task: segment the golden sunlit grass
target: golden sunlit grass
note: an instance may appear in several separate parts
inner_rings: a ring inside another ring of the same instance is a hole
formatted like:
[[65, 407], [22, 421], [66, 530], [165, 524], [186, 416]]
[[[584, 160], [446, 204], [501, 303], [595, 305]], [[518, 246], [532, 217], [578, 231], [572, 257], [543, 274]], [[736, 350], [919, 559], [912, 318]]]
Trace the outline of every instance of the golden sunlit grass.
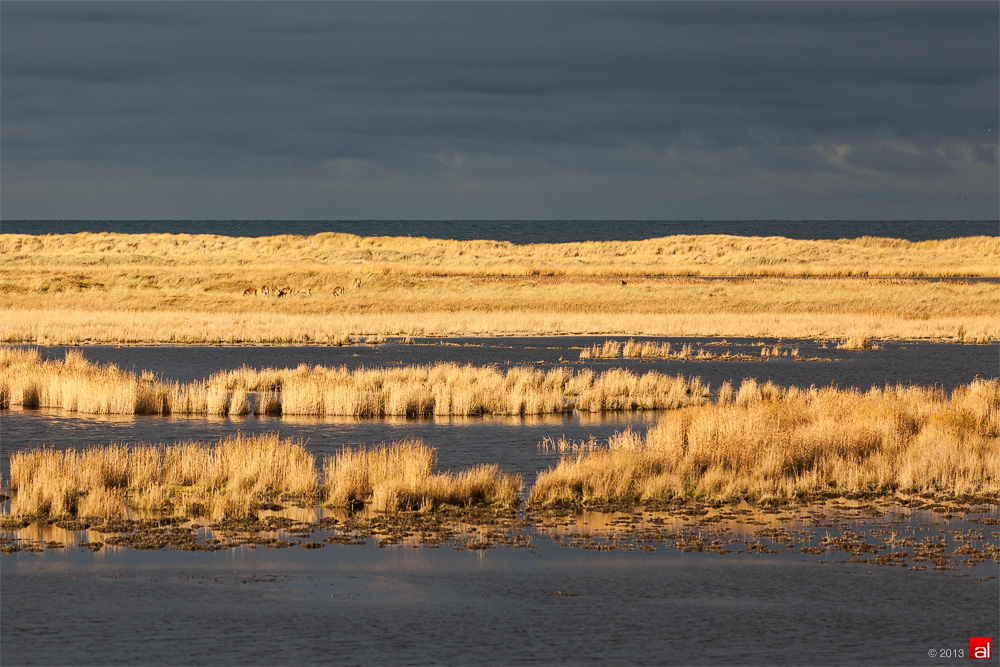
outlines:
[[576, 453], [540, 475], [528, 498], [531, 504], [665, 501], [678, 498], [729, 502], [804, 499], [834, 495], [940, 494], [955, 497], [979, 497], [995, 502], [1000, 498], [1000, 382], [978, 380], [947, 395], [941, 390], [917, 387], [887, 387], [862, 393], [855, 390], [779, 388], [769, 383], [762, 385], [746, 380], [735, 396], [728, 384], [721, 389], [718, 403], [671, 412], [643, 436], [627, 430], [612, 437], [606, 446], [594, 451], [593, 443], [545, 442], [542, 448]]
[[429, 336], [491, 336], [594, 335], [807, 338], [847, 338], [861, 329], [872, 339], [924, 339], [977, 343], [1000, 339], [1000, 318], [986, 307], [971, 305], [965, 315], [928, 315], [915, 312], [825, 313], [796, 312], [688, 313], [526, 311], [477, 311], [400, 313], [308, 314], [210, 312], [186, 311], [168, 312], [154, 311], [0, 310], [0, 338], [7, 344], [71, 345], [84, 344], [208, 344], [259, 345], [263, 344], [344, 345], [357, 336], [373, 335], [410, 337]]
[[447, 505], [460, 507], [475, 504], [515, 508], [519, 502], [522, 485], [520, 476], [501, 473], [495, 464], [480, 465], [468, 470], [435, 474], [436, 452], [419, 441], [411, 439], [385, 446], [354, 450], [345, 449], [334, 456], [326, 457], [323, 466], [323, 500], [327, 506], [349, 507], [363, 503], [378, 511], [420, 510], [427, 511]]
[[[749, 237], [718, 235], [681, 235], [645, 240], [520, 245], [493, 241], [462, 241], [404, 237], [359, 237], [351, 234], [325, 233], [312, 236], [280, 236], [249, 238], [201, 235], [83, 233], [66, 235], [0, 234], [0, 252], [6, 264], [21, 266], [98, 266], [203, 267], [207, 273], [222, 267], [320, 268], [357, 277], [390, 273], [413, 276], [442, 275], [521, 276], [548, 275], [661, 276], [678, 275], [733, 276], [999, 276], [1000, 238], [976, 237], [914, 242], [904, 240], [866, 237], [836, 240], [797, 240], [778, 237]], [[273, 281], [266, 272], [247, 287], [284, 282], [278, 274]]]
[[79, 351], [69, 350], [64, 361], [42, 361], [37, 352], [0, 347], [0, 402], [3, 406], [52, 407], [93, 414], [201, 414], [224, 415], [268, 414], [371, 417], [449, 415], [539, 415], [579, 410], [593, 412], [645, 409], [670, 409], [708, 401], [710, 389], [697, 378], [672, 377], [653, 371], [640, 375], [617, 368], [598, 374], [586, 369], [577, 372], [563, 367], [546, 371], [525, 367], [513, 367], [506, 370], [449, 363], [382, 369], [355, 369], [301, 365], [294, 369], [240, 369], [217, 373], [206, 380], [187, 383], [165, 381], [148, 374], [137, 376], [111, 365], [91, 364]]
[[[546, 451], [575, 452], [539, 476], [528, 497], [533, 507], [557, 503], [605, 504], [681, 500], [740, 502], [803, 500], [835, 496], [864, 497], [922, 494], [988, 502], [1000, 501], [1000, 382], [978, 380], [951, 392], [919, 387], [887, 387], [866, 392], [788, 388], [746, 380], [736, 394], [725, 384], [716, 404], [675, 410], [643, 436], [630, 430], [614, 435], [605, 447], [591, 441], [546, 440], [539, 446]], [[343, 451], [325, 458], [320, 477], [314, 457], [299, 443], [268, 435], [227, 437], [214, 446], [191, 442], [177, 445], [114, 445], [77, 450], [33, 449], [12, 453], [9, 486], [12, 517], [72, 516], [114, 518], [136, 510], [153, 514], [221, 519], [253, 517], [262, 504], [277, 501], [320, 502], [337, 507], [367, 505], [373, 510], [388, 512], [488, 505], [507, 508], [517, 506], [522, 488], [520, 477], [499, 472], [497, 465], [481, 465], [466, 471], [435, 473], [435, 451], [416, 439], [384, 446]]]
[[176, 445], [113, 445], [76, 450], [34, 449], [11, 453], [11, 516], [19, 518], [57, 516], [120, 518], [135, 510], [150, 514], [184, 517], [209, 517], [216, 520], [256, 517], [262, 503], [289, 501], [311, 504], [322, 501], [332, 506], [369, 504], [374, 511], [431, 510], [444, 506], [466, 507], [486, 505], [509, 508], [518, 505], [522, 484], [519, 476], [501, 473], [496, 465], [484, 465], [458, 472], [434, 473], [435, 451], [414, 439], [375, 448], [343, 451], [324, 460], [322, 482], [317, 472], [316, 460], [299, 442], [283, 440], [273, 433], [255, 436], [230, 436], [213, 445], [192, 442]]
[[122, 516], [131, 509], [182, 516], [209, 516], [217, 519], [255, 514], [261, 502], [282, 499], [313, 499], [318, 488], [315, 460], [300, 443], [280, 439], [275, 433], [256, 436], [231, 436], [214, 445], [192, 442], [176, 445], [123, 445], [63, 450], [36, 448], [11, 454], [10, 483], [12, 516], [72, 516], [113, 518]]
[[[585, 334], [719, 336], [846, 337], [858, 331], [875, 338], [960, 338], [979, 342], [1000, 337], [1000, 292], [996, 285], [949, 280], [929, 283], [882, 276], [999, 274], [1000, 240], [984, 237], [915, 243], [888, 239], [820, 241], [712, 236], [672, 237], [645, 241], [519, 246], [502, 243], [356, 237], [332, 234], [241, 239], [214, 236], [81, 234], [60, 236], [0, 235], [0, 340], [15, 344], [127, 343], [342, 344], [357, 336], [376, 342], [385, 336]], [[284, 297], [243, 295], [247, 289], [288, 284], [293, 292]], [[360, 277], [361, 287], [335, 296], [336, 287], [350, 286]], [[688, 277], [699, 275], [731, 276], [723, 281]]]
[[[631, 339], [624, 343], [608, 340], [603, 343], [583, 348], [580, 353], [579, 359], [655, 358], [681, 360], [751, 361], [756, 360], [753, 356], [745, 354], [733, 354], [728, 350], [718, 353], [701, 348], [696, 349], [690, 344], [683, 344], [677, 348], [673, 348], [671, 342], [661, 343], [649, 341], [637, 341]], [[798, 348], [783, 348], [779, 343], [772, 346], [762, 346], [759, 358], [786, 356], [798, 357]]]

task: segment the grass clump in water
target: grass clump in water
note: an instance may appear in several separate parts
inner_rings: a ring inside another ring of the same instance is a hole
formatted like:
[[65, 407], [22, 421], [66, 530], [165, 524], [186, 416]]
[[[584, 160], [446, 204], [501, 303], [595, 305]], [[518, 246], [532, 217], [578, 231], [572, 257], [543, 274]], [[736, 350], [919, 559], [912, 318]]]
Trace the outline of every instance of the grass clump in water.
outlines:
[[710, 397], [709, 388], [698, 378], [671, 377], [654, 371], [641, 375], [615, 368], [596, 375], [588, 369], [577, 373], [563, 367], [545, 371], [528, 367], [497, 368], [447, 363], [380, 369], [354, 369], [302, 365], [293, 369], [254, 369], [247, 367], [213, 374], [208, 380], [183, 383], [166, 381], [147, 373], [138, 376], [110, 364], [98, 365], [87, 361], [79, 351], [69, 350], [64, 361], [42, 361], [38, 354], [0, 346], [0, 399], [4, 406], [53, 407], [93, 414], [202, 414], [223, 415], [270, 414], [367, 417], [453, 415], [531, 415], [570, 412], [576, 409], [592, 412], [644, 409], [669, 409], [704, 402]]
[[333, 456], [326, 457], [323, 466], [324, 485], [322, 491], [324, 503], [330, 506], [351, 506], [368, 503], [375, 511], [391, 512], [403, 510], [418, 510], [427, 511], [447, 506], [464, 507], [478, 505], [512, 508], [518, 505], [523, 484], [520, 476], [500, 472], [496, 464], [485, 464], [460, 472], [435, 473], [436, 452], [419, 440], [409, 439], [387, 446], [344, 450]]
[[501, 473], [496, 465], [483, 465], [459, 472], [434, 473], [435, 451], [414, 439], [370, 449], [346, 450], [324, 461], [322, 481], [318, 473], [315, 457], [300, 443], [271, 433], [253, 436], [238, 435], [225, 438], [215, 445], [193, 442], [171, 445], [112, 445], [82, 449], [38, 448], [12, 453], [9, 486], [12, 496], [9, 520], [50, 517], [70, 517], [116, 519], [137, 512], [158, 516], [209, 517], [215, 520], [255, 518], [262, 506], [280, 501], [314, 505], [321, 500], [334, 506], [369, 504], [374, 510], [389, 512], [413, 509], [430, 510], [445, 506], [468, 507], [485, 505], [508, 508], [517, 507], [522, 487], [520, 476]]
[[725, 391], [717, 404], [693, 407], [671, 413], [643, 436], [630, 431], [615, 434], [604, 448], [565, 457], [553, 468], [540, 474], [529, 496], [529, 504], [576, 503], [624, 503], [686, 499], [729, 502], [804, 499], [832, 496], [885, 496], [928, 493], [959, 498], [982, 498], [995, 503], [1000, 496], [1000, 383], [979, 379], [948, 394], [936, 389], [898, 386], [861, 392], [856, 390], [783, 388], [744, 380], [739, 392]]

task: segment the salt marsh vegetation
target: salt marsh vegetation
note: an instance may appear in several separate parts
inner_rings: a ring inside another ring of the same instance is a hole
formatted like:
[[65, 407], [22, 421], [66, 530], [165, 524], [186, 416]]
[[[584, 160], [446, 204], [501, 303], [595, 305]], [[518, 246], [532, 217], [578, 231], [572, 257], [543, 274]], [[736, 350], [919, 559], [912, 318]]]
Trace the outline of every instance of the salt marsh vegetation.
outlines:
[[188, 516], [208, 516], [216, 519], [256, 514], [262, 502], [284, 499], [312, 500], [316, 494], [318, 478], [314, 457], [298, 442], [281, 439], [273, 433], [257, 436], [238, 435], [226, 438], [214, 445], [192, 442], [175, 445], [111, 445], [79, 449], [36, 448], [11, 454], [9, 489], [12, 494], [11, 515], [16, 517], [45, 516], [120, 517], [132, 510]]
[[955, 389], [950, 395], [934, 388], [892, 386], [863, 392], [855, 390], [782, 388], [749, 380], [736, 392], [724, 384], [717, 404], [691, 407], [667, 414], [643, 436], [628, 429], [613, 436], [603, 448], [595, 449], [593, 443], [545, 442], [543, 448], [576, 453], [539, 475], [528, 500], [531, 504], [650, 502], [689, 499], [728, 502], [803, 499], [834, 496], [881, 496], [897, 494], [939, 494], [959, 498], [983, 498], [994, 503], [1000, 498], [1000, 382], [979, 380]]
[[406, 510], [430, 511], [446, 506], [459, 508], [477, 506], [512, 508], [518, 506], [522, 489], [521, 477], [499, 471], [497, 465], [483, 465], [455, 472], [435, 473], [436, 451], [417, 440], [410, 439], [376, 447], [354, 450], [346, 448], [323, 460], [321, 476], [315, 458], [300, 442], [280, 438], [275, 432], [256, 436], [235, 435], [213, 444], [190, 442], [174, 445], [113, 445], [61, 450], [41, 447], [12, 453], [8, 491], [13, 494], [7, 522], [48, 517], [121, 518], [137, 511], [150, 516], [207, 517], [216, 520], [254, 518], [262, 508], [277, 502], [354, 507], [366, 505], [379, 512]]
[[460, 507], [471, 504], [482, 504], [498, 507], [515, 507], [519, 504], [522, 485], [520, 476], [500, 472], [496, 464], [484, 464], [456, 473], [448, 472], [435, 474], [436, 452], [419, 440], [408, 439], [388, 446], [341, 450], [337, 455], [325, 457], [323, 468], [324, 481], [322, 491], [324, 502], [327, 506], [344, 507], [366, 504], [376, 511], [422, 510], [428, 511], [444, 505]]
[[580, 360], [595, 359], [640, 358], [653, 359], [735, 361], [754, 361], [771, 357], [786, 356], [798, 357], [798, 348], [783, 348], [779, 343], [772, 347], [762, 346], [760, 357], [744, 354], [733, 354], [729, 350], [719, 354], [700, 348], [696, 349], [690, 344], [684, 344], [675, 349], [670, 342], [660, 343], [630, 339], [624, 343], [612, 340], [581, 349]]
[[670, 376], [653, 371], [640, 375], [619, 368], [597, 374], [588, 369], [577, 371], [561, 367], [546, 371], [527, 367], [497, 368], [446, 363], [383, 369], [356, 369], [302, 365], [294, 369], [241, 369], [216, 373], [206, 380], [189, 383], [169, 382], [147, 373], [137, 376], [113, 365], [90, 364], [77, 349], [68, 351], [65, 360], [43, 361], [37, 352], [0, 347], [0, 406], [53, 407], [91, 414], [203, 414], [220, 415], [269, 414], [366, 417], [452, 415], [535, 415], [579, 411], [597, 412], [645, 409], [672, 409], [710, 401], [710, 389], [697, 377]]

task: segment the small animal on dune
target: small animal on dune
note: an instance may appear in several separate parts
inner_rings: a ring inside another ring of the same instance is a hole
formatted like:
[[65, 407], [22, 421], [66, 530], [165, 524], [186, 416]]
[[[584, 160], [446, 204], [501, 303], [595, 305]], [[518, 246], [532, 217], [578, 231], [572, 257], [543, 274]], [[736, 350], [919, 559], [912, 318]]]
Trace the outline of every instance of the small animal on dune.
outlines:
[[265, 285], [261, 287], [261, 294], [264, 296], [268, 296], [270, 292], [270, 289]]
[[629, 283], [626, 282], [628, 281], [622, 280], [620, 281], [620, 285], [625, 286]]
[[342, 286], [337, 286], [333, 291], [333, 295], [334, 297], [338, 297], [343, 295], [345, 290]]
[[354, 280], [353, 288], [357, 290], [361, 288], [362, 281], [361, 277]]
[[251, 295], [251, 294], [255, 296], [257, 295], [258, 291], [256, 288], [246, 288], [243, 293], [244, 296]]
[[286, 292], [286, 293], [291, 291], [291, 286], [286, 283], [278, 284], [273, 287], [274, 291], [281, 292]]
[[311, 293], [311, 288], [302, 288], [298, 290], [297, 289], [296, 294], [305, 295], [310, 295]]

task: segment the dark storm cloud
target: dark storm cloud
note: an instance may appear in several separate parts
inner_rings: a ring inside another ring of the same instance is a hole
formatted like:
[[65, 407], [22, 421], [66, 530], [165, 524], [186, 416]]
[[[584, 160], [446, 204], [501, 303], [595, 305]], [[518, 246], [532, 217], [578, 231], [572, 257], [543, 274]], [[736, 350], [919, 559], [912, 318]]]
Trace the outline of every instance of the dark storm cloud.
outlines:
[[[912, 193], [950, 195], [957, 188], [971, 190], [980, 212], [933, 209], [930, 217], [995, 217], [997, 204], [998, 14], [996, 3], [6, 3], [2, 3], [0, 130], [5, 217], [592, 217], [736, 217], [855, 217], [882, 189], [882, 203], [859, 217], [922, 217], [910, 209], [890, 213]], [[829, 201], [859, 199], [830, 209]]]

